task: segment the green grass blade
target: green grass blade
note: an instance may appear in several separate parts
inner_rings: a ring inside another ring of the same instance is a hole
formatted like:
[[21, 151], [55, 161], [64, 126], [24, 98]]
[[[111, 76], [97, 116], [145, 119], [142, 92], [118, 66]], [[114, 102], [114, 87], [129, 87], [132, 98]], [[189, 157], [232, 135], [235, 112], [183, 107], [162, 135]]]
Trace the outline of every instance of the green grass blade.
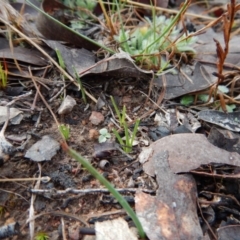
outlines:
[[121, 126], [124, 126], [124, 124], [126, 121], [125, 122], [126, 116], [126, 107], [124, 104], [121, 116], [121, 121], [120, 119]]
[[119, 142], [122, 147], [124, 146], [124, 143], [118, 132], [114, 129], [112, 130], [115, 136]]
[[75, 67], [73, 67], [74, 69], [75, 75], [80, 86], [80, 88], [82, 95], [83, 100], [85, 104], [87, 104], [87, 100], [84, 87], [83, 86], [82, 82], [78, 75]]
[[120, 124], [121, 128], [122, 126], [122, 124], [121, 121], [122, 123], [121, 119], [121, 115], [119, 110], [117, 106], [113, 97], [111, 95], [110, 98], [114, 108], [119, 120]]
[[132, 135], [130, 144], [131, 144], [132, 147], [133, 143], [133, 142], [136, 136], [137, 130], [138, 132], [138, 127], [140, 123], [140, 119], [137, 119], [135, 125], [134, 124], [134, 129]]
[[126, 147], [124, 147], [125, 152], [127, 153], [131, 152], [132, 148], [132, 144], [131, 146], [130, 142], [128, 128], [128, 127], [125, 121], [123, 125], [124, 126], [125, 138], [125, 143]]
[[4, 70], [2, 65], [0, 62], [0, 88], [4, 88], [3, 89], [7, 87], [7, 81], [8, 83], [7, 78], [6, 70]]
[[66, 29], [67, 29], [75, 34], [88, 41], [105, 50], [112, 54], [113, 54], [116, 52], [111, 49], [107, 48], [106, 46], [102, 45], [88, 37], [80, 33], [75, 31], [59, 21], [48, 14], [46, 13], [42, 10], [33, 4], [30, 0], [26, 0], [26, 1], [28, 4], [39, 12], [40, 12], [46, 16], [53, 21], [57, 23]]
[[87, 161], [79, 154], [74, 150], [70, 148], [67, 148], [67, 152], [75, 159], [81, 163], [94, 177], [100, 181], [100, 183], [104, 185], [114, 197], [118, 200], [119, 204], [123, 207], [132, 219], [136, 226], [139, 232], [140, 237], [143, 238], [145, 237], [145, 234], [141, 224], [134, 211], [120, 193], [117, 191], [116, 190], [109, 181], [105, 178]]
[[65, 70], [66, 68], [65, 64], [60, 51], [56, 48], [55, 51], [56, 52], [60, 67]]

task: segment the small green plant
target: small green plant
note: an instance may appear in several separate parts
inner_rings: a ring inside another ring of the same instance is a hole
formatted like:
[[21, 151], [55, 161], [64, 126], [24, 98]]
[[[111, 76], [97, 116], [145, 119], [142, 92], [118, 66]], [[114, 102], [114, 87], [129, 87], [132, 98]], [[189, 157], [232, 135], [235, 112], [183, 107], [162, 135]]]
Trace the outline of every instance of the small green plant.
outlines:
[[104, 128], [99, 130], [100, 135], [98, 139], [99, 143], [102, 143], [108, 141], [106, 140], [111, 138], [111, 135], [106, 128]]
[[59, 130], [62, 135], [66, 141], [69, 139], [70, 135], [70, 129], [69, 125], [62, 124], [59, 126]]
[[[217, 97], [218, 95], [219, 99], [214, 99], [211, 95], [207, 94], [196, 94], [197, 100], [201, 102], [201, 104], [204, 103], [211, 104], [213, 108], [218, 110], [221, 111], [228, 112], [228, 113], [232, 112], [236, 109], [236, 105], [230, 103], [222, 105], [220, 95], [229, 93], [229, 89], [227, 86], [223, 85], [218, 85], [217, 88]], [[194, 104], [195, 99], [196, 99], [194, 95], [185, 95], [181, 97], [180, 103], [185, 106], [190, 106], [188, 105]]]
[[35, 237], [35, 240], [48, 240], [49, 238], [49, 236], [47, 235], [48, 234], [42, 231], [40, 232], [38, 232]]
[[120, 134], [114, 129], [113, 128], [113, 132], [116, 137], [126, 153], [130, 153], [132, 151], [133, 143], [134, 139], [135, 139], [138, 128], [140, 121], [139, 119], [136, 120], [132, 134], [129, 133], [129, 129], [128, 125], [126, 121], [126, 107], [124, 104], [123, 109], [121, 114], [112, 96], [110, 97], [116, 113], [118, 117], [120, 125], [123, 128], [124, 132], [124, 138], [121, 138]]
[[113, 132], [116, 137], [123, 148], [123, 149], [126, 153], [130, 153], [132, 151], [133, 143], [134, 139], [135, 139], [138, 128], [140, 122], [139, 118], [135, 123], [134, 128], [132, 135], [129, 134], [129, 130], [127, 125], [125, 121], [124, 126], [124, 130], [125, 138], [121, 138], [120, 134], [114, 129], [113, 128]]
[[7, 86], [7, 81], [8, 83], [7, 78], [7, 70], [4, 70], [2, 65], [0, 62], [0, 87], [1, 89], [5, 89]]
[[[169, 66], [169, 60], [164, 57], [163, 53], [167, 51], [173, 53], [180, 53], [185, 52], [193, 54], [196, 52], [191, 45], [196, 42], [197, 38], [195, 37], [187, 37], [187, 35], [181, 33], [179, 29], [175, 26], [180, 17], [180, 13], [173, 18], [167, 18], [163, 15], [159, 16], [156, 16], [153, 10], [153, 20], [148, 19], [150, 18], [145, 17], [147, 24], [136, 28], [132, 31], [128, 30], [127, 31], [122, 27], [117, 36], [115, 36], [115, 40], [121, 44], [122, 49], [130, 54], [130, 55], [135, 56], [136, 61], [145, 68], [150, 69], [157, 69], [162, 71]], [[187, 5], [180, 10], [180, 11], [184, 12]]]

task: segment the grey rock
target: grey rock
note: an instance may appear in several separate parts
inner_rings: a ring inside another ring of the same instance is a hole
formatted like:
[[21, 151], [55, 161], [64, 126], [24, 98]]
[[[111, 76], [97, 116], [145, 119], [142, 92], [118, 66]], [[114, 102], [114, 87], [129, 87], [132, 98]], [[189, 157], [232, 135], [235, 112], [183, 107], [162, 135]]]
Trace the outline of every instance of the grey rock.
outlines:
[[45, 161], [49, 161], [56, 153], [60, 148], [60, 144], [55, 140], [49, 136], [47, 135], [45, 136], [43, 136], [41, 140], [37, 142], [29, 149], [27, 151], [25, 155], [25, 157], [37, 162]]

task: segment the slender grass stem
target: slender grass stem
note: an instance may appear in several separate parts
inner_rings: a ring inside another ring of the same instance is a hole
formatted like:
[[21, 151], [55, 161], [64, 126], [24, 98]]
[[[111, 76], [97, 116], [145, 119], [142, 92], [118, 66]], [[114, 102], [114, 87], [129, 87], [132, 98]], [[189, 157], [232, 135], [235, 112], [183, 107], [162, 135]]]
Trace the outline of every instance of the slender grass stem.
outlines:
[[135, 123], [134, 128], [131, 139], [130, 144], [131, 147], [133, 144], [133, 142], [135, 138], [138, 128], [138, 127], [140, 123], [140, 119], [137, 119]]
[[113, 97], [111, 95], [110, 98], [113, 105], [115, 111], [119, 120], [120, 124], [121, 128], [122, 126], [122, 120], [120, 112], [115, 102]]
[[74, 66], [75, 75], [78, 82], [80, 86], [80, 88], [82, 95], [83, 100], [85, 104], [87, 104], [87, 100], [85, 92], [85, 88], [84, 88], [81, 80], [77, 73], [76, 69]]
[[53, 21], [57, 23], [66, 29], [67, 29], [80, 37], [88, 41], [105, 50], [112, 54], [113, 54], [116, 52], [111, 49], [106, 47], [107, 46], [102, 45], [90, 38], [89, 38], [86, 36], [82, 34], [75, 31], [59, 21], [43, 11], [32, 3], [31, 2], [30, 0], [26, 0], [27, 3], [35, 9], [40, 12]]
[[94, 177], [100, 181], [100, 183], [104, 185], [112, 194], [118, 201], [119, 203], [126, 211], [132, 219], [136, 226], [139, 232], [139, 234], [141, 238], [145, 238], [145, 234], [141, 224], [134, 211], [120, 193], [113, 187], [111, 183], [100, 174], [95, 168], [78, 153], [74, 150], [65, 145], [64, 146], [65, 150], [75, 159], [81, 163]]

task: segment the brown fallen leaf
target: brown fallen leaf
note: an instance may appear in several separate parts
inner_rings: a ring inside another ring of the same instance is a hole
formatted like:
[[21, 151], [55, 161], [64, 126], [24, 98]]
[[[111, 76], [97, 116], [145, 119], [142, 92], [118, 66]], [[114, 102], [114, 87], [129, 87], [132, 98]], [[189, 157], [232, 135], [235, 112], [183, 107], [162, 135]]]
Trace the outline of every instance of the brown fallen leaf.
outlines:
[[[38, 16], [37, 20], [36, 25], [38, 29], [47, 39], [51, 40], [55, 40], [64, 41], [89, 50], [98, 50], [99, 48], [98, 46], [90, 42], [69, 30], [65, 28], [61, 25], [57, 23], [42, 13], [39, 13]], [[41, 6], [42, 10], [50, 15], [54, 15], [54, 14], [57, 10], [70, 9], [59, 2], [58, 2], [54, 0], [44, 0]]]
[[201, 166], [211, 163], [219, 163], [240, 166], [239, 160], [240, 158], [239, 153], [226, 151], [215, 146], [208, 142], [207, 138], [201, 134], [177, 134], [165, 137], [151, 144], [139, 157], [140, 162], [143, 163], [143, 168], [146, 173], [152, 176], [156, 176], [157, 182], [159, 186], [155, 197], [139, 192], [136, 195], [136, 211], [139, 218], [147, 235], [151, 240], [164, 239], [203, 239], [202, 231], [198, 220], [196, 206], [196, 187], [195, 182], [191, 176], [187, 174], [183, 175], [177, 175], [174, 173], [188, 172]]
[[189, 175], [177, 175], [172, 172], [169, 166], [168, 160], [169, 158], [167, 151], [159, 150], [160, 151], [156, 151], [151, 155], [149, 159], [154, 169], [154, 173], [156, 176], [159, 188], [158, 189], [155, 197], [149, 195], [142, 192], [138, 192], [135, 197], [135, 202], [136, 212], [146, 234], [150, 240], [181, 239], [187, 240], [198, 239], [203, 239], [202, 231], [198, 219], [196, 207], [196, 188], [194, 179]]
[[122, 78], [127, 77], [127, 78], [131, 77], [136, 78], [150, 80], [152, 76], [152, 72], [150, 71], [143, 70], [137, 66], [136, 65], [131, 57], [128, 53], [120, 51], [121, 52], [117, 53], [110, 57], [102, 60], [93, 65], [85, 70], [79, 73], [79, 76], [82, 77], [89, 74], [99, 76], [100, 73], [102, 75], [100, 76], [109, 77], [115, 77]]
[[[189, 66], [189, 65], [181, 67], [181, 72], [178, 72], [178, 74], [173, 74], [169, 73], [165, 74], [166, 80], [166, 89], [164, 97], [164, 99], [172, 99], [183, 95], [202, 90], [206, 89], [211, 86], [216, 82], [216, 78], [215, 77], [211, 75], [211, 70], [208, 69], [210, 68], [198, 62], [196, 64], [194, 68]], [[161, 76], [160, 76], [154, 81], [154, 85], [161, 87], [163, 87], [164, 83]]]
[[[154, 154], [163, 151], [168, 151], [169, 156], [168, 160], [170, 168], [174, 173], [188, 172], [197, 168], [203, 165], [214, 163], [219, 163], [240, 166], [240, 155], [235, 152], [229, 152], [225, 150], [219, 148], [211, 144], [204, 135], [200, 134], [178, 134], [165, 137], [155, 142], [150, 146], [153, 150]], [[144, 170], [150, 175], [155, 175], [155, 169], [152, 161], [150, 160], [143, 165]]]

